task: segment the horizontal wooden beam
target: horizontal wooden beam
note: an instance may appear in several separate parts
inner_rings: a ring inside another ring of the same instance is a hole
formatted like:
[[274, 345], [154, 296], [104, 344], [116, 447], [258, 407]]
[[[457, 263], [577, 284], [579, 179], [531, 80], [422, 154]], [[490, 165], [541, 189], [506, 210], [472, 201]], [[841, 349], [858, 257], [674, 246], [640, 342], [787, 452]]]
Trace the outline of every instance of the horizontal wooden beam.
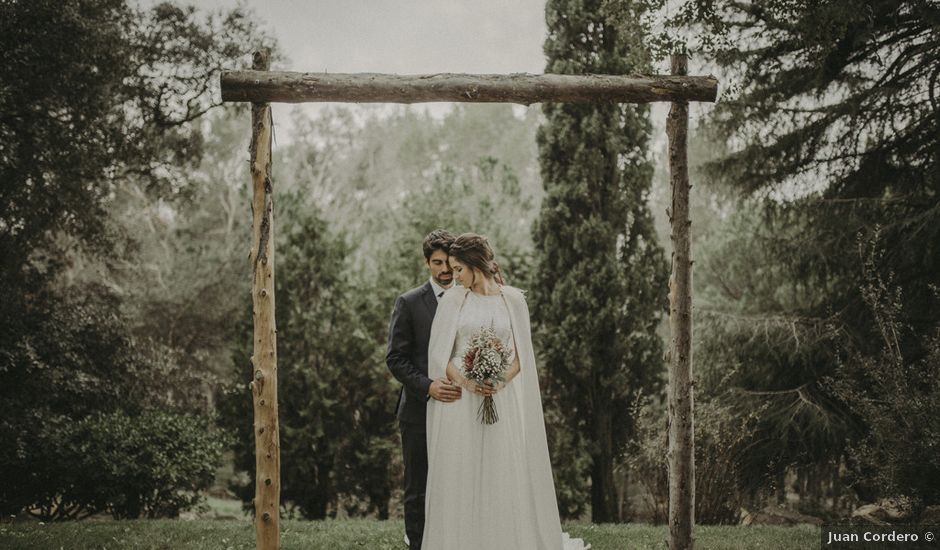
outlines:
[[262, 71], [226, 71], [221, 74], [222, 100], [226, 102], [248, 101], [257, 103], [278, 102], [291, 103], [318, 102], [390, 103], [451, 102], [514, 103], [526, 105], [543, 102], [569, 102], [578, 103], [623, 102], [635, 103], [691, 101], [714, 102], [717, 96], [718, 82], [713, 76], [571, 75], [543, 74], [460, 74], [446, 73], [422, 75], [317, 73]]

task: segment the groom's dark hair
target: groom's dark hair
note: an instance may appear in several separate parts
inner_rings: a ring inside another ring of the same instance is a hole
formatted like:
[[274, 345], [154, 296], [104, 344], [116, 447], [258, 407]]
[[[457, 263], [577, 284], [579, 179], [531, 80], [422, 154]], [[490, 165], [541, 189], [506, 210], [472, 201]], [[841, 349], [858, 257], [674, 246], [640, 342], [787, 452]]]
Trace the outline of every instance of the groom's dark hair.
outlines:
[[454, 234], [444, 229], [437, 229], [428, 234], [425, 238], [423, 244], [423, 251], [426, 261], [429, 261], [432, 254], [437, 250], [441, 250], [449, 254], [450, 247], [456, 238]]

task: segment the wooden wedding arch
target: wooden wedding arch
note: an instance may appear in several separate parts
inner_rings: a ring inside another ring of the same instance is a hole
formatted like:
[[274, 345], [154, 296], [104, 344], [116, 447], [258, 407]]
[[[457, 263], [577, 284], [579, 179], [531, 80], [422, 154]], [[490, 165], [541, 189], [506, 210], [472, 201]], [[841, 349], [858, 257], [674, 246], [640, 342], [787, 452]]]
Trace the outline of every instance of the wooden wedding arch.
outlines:
[[669, 522], [671, 550], [691, 549], [694, 518], [694, 449], [691, 338], [691, 270], [688, 167], [687, 158], [688, 103], [692, 101], [715, 102], [719, 83], [713, 76], [688, 76], [686, 55], [671, 56], [671, 75], [629, 75], [433, 74], [425, 75], [300, 73], [270, 71], [269, 51], [255, 51], [252, 71], [224, 71], [220, 77], [223, 102], [251, 102], [250, 170], [253, 184], [253, 233], [249, 260], [253, 274], [253, 347], [250, 388], [253, 397], [256, 452], [256, 491], [254, 500], [256, 541], [258, 550], [279, 549], [280, 462], [277, 389], [277, 364], [274, 286], [274, 186], [271, 174], [272, 138], [271, 102], [352, 102], [356, 103], [503, 102], [527, 105], [540, 102], [672, 102], [667, 121], [672, 201], [669, 216], [673, 246], [669, 284], [671, 342], [665, 356], [668, 365], [669, 459]]

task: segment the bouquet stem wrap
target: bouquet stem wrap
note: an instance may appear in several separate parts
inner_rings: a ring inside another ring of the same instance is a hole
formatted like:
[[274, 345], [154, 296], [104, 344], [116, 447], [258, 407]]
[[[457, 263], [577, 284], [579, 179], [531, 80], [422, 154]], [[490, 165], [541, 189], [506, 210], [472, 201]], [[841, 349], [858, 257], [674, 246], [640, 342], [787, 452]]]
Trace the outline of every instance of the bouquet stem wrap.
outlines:
[[494, 424], [499, 419], [492, 396], [485, 396], [478, 411], [478, 416], [483, 424], [490, 425]]

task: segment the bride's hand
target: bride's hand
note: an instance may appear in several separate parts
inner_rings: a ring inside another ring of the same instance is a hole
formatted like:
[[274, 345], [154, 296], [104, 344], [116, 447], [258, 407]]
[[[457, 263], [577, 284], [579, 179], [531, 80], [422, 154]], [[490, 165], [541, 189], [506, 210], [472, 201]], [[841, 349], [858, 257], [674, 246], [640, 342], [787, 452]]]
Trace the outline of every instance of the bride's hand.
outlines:
[[485, 397], [494, 395], [504, 388], [507, 384], [500, 382], [495, 382], [487, 380], [482, 386], [477, 385], [478, 391], [474, 392]]

